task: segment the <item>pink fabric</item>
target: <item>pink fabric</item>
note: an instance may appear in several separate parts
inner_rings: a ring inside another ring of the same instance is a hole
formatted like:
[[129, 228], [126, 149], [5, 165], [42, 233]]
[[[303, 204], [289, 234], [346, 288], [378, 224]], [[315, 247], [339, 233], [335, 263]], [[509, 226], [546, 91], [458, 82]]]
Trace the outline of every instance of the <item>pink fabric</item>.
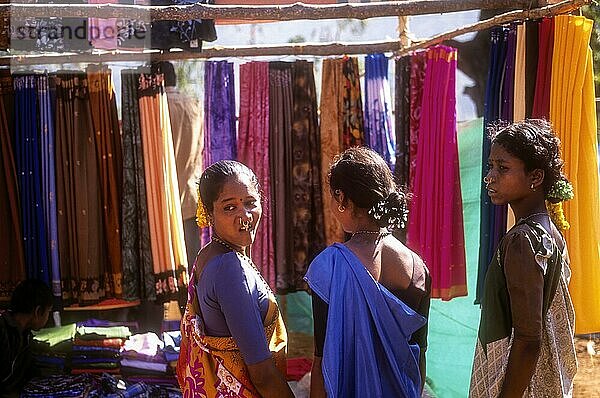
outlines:
[[[88, 18], [88, 37], [94, 49], [115, 50], [117, 47], [117, 19], [115, 18], [104, 19], [96, 18]], [[88, 0], [88, 4], [114, 4], [118, 3], [118, 0]]]
[[252, 258], [271, 288], [275, 290], [276, 282], [272, 228], [272, 219], [270, 187], [269, 131], [269, 64], [265, 62], [250, 62], [240, 66], [240, 100], [239, 123], [237, 146], [238, 160], [248, 166], [256, 173], [261, 186], [263, 211], [262, 220], [257, 231], [255, 241], [252, 248]]
[[428, 50], [418, 135], [418, 142], [414, 175], [413, 201], [411, 201], [408, 231], [408, 246], [421, 256], [429, 268], [432, 279], [432, 297], [448, 300], [454, 297], [467, 295], [466, 282], [466, 269], [462, 204], [459, 170], [456, 118], [455, 77], [457, 62], [457, 50], [451, 47], [435, 46]]

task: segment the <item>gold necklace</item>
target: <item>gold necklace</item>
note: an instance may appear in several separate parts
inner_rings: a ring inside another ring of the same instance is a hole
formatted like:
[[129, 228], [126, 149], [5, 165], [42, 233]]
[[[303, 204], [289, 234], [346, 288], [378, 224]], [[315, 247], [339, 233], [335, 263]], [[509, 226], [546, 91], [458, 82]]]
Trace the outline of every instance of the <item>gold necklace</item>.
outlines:
[[524, 221], [536, 216], [540, 215], [544, 215], [549, 216], [547, 212], [535, 212], [537, 213], [533, 213], [525, 217], [520, 218], [519, 221]]
[[267, 282], [264, 278], [259, 270], [255, 265], [252, 259], [244, 253], [236, 249], [229, 243], [221, 238], [214, 233], [210, 239], [220, 244], [226, 248], [237, 254], [249, 264], [256, 272], [270, 293], [274, 296], [274, 294], [272, 290]]
[[356, 231], [351, 234], [353, 238], [356, 235], [364, 234], [371, 235], [376, 235], [379, 237], [384, 237], [391, 234], [391, 232], [386, 230], [387, 231], [378, 231], [362, 230], [358, 230], [360, 231]]

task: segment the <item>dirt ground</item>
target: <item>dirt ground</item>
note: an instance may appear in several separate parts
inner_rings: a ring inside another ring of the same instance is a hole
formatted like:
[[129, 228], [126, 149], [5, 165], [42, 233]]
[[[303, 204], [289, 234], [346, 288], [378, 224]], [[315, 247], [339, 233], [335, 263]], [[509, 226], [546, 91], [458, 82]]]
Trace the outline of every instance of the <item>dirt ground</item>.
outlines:
[[[593, 340], [580, 338], [576, 338], [575, 342], [579, 366], [577, 375], [574, 384], [574, 398], [600, 398], [600, 337]], [[289, 332], [289, 338], [288, 357], [311, 357], [313, 352], [313, 340], [312, 336], [306, 334]], [[588, 342], [592, 341], [596, 354], [592, 356], [588, 351]]]
[[[593, 340], [576, 338], [575, 343], [577, 353], [578, 365], [578, 372], [575, 378], [574, 385], [574, 397], [581, 398], [600, 398], [600, 337]], [[588, 351], [587, 344], [591, 341], [594, 346], [594, 350], [596, 354], [592, 356]]]

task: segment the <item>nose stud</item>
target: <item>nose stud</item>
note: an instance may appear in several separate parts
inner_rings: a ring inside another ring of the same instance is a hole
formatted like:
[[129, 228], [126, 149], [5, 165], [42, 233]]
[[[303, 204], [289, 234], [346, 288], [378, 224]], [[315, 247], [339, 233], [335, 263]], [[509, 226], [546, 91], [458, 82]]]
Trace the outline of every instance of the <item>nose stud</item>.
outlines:
[[239, 220], [240, 226], [245, 229], [249, 229], [251, 225], [251, 219], [247, 220], [242, 220], [241, 216]]

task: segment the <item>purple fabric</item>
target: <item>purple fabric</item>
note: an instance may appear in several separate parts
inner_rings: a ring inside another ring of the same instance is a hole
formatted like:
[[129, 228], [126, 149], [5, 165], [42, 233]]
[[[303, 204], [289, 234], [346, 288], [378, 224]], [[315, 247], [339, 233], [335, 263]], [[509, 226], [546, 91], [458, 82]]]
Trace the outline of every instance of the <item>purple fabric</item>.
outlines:
[[134, 331], [139, 329], [139, 325], [138, 322], [116, 322], [91, 318], [86, 320], [75, 323], [77, 327], [83, 326], [86, 327], [106, 327], [123, 326], [127, 326], [130, 330]]
[[251, 365], [266, 359], [271, 355], [265, 335], [263, 324], [269, 305], [268, 290], [256, 272], [241, 262], [236, 254], [231, 252], [212, 258], [204, 268], [196, 287], [199, 308], [202, 315], [199, 324], [200, 330], [207, 335], [221, 337], [232, 336], [240, 350], [246, 364]]
[[[203, 163], [205, 168], [218, 161], [227, 159], [236, 160], [237, 156], [235, 91], [233, 64], [226, 61], [205, 62], [205, 81], [204, 116], [205, 123], [204, 130], [204, 140]], [[200, 238], [202, 246], [210, 241], [210, 228], [203, 228]]]
[[388, 59], [382, 54], [372, 54], [366, 56], [365, 61], [365, 144], [381, 155], [392, 170], [394, 169], [395, 161], [395, 150], [396, 145], [391, 116], [392, 109], [391, 92], [388, 80]]

